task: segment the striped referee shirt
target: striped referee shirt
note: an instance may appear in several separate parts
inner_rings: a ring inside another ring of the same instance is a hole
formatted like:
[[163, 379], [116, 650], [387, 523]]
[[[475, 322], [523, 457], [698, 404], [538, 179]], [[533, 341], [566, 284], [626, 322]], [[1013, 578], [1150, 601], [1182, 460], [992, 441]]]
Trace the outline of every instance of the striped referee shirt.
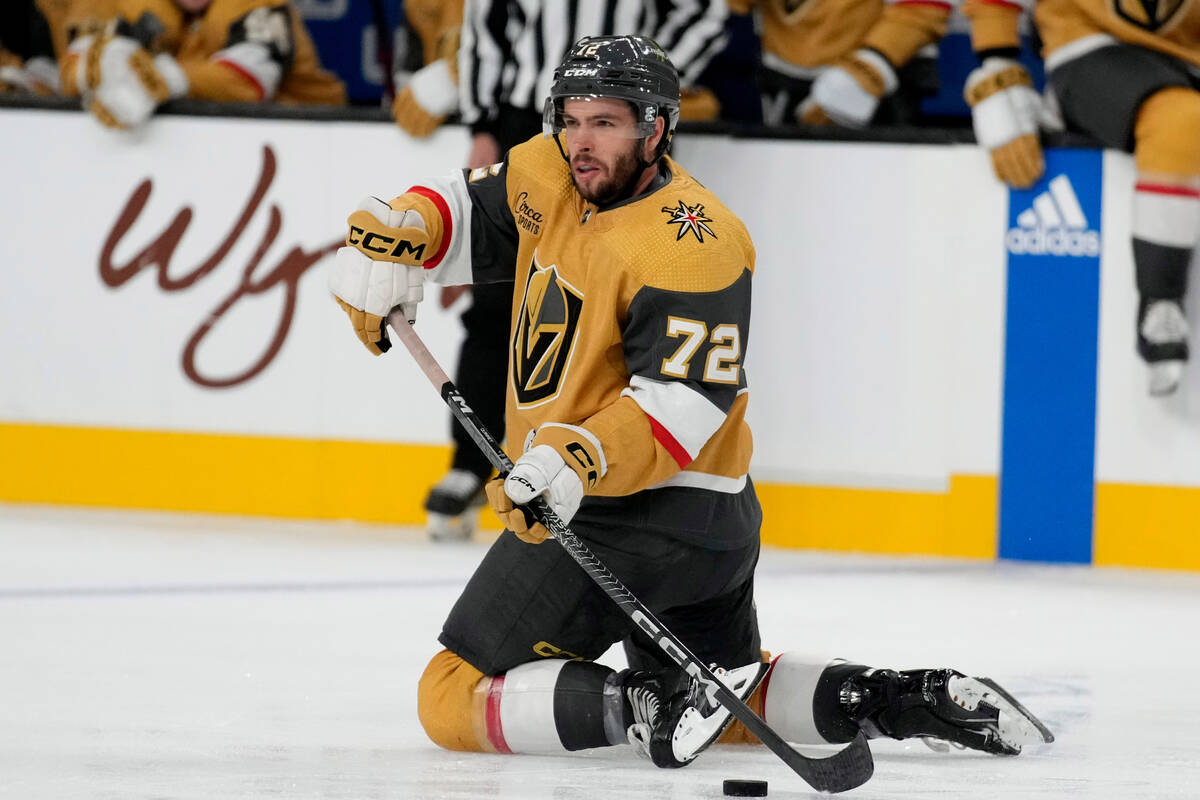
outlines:
[[501, 103], [539, 113], [551, 87], [553, 72], [574, 42], [585, 36], [633, 34], [647, 35], [664, 48], [679, 71], [682, 85], [689, 86], [725, 43], [724, 24], [728, 12], [726, 0], [466, 0], [459, 53], [459, 89], [461, 118], [468, 124], [494, 118]]

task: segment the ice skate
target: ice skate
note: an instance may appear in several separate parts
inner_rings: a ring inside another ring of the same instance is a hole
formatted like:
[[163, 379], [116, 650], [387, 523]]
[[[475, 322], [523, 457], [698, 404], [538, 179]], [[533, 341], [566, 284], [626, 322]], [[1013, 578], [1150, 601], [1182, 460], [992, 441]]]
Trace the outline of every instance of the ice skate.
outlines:
[[1024, 745], [1053, 742], [1053, 734], [1032, 714], [995, 682], [987, 678], [973, 678], [949, 669], [921, 669], [901, 672], [890, 670], [872, 670], [845, 680], [840, 691], [840, 700], [843, 708], [871, 738], [886, 736], [898, 739], [920, 737], [941, 740], [963, 747], [1001, 755], [1018, 755]]
[[485, 502], [483, 482], [478, 476], [465, 470], [455, 469], [448, 472], [430, 492], [424, 506], [427, 513], [426, 531], [430, 539], [437, 542], [466, 541], [473, 536], [476, 526], [476, 512]]
[[[675, 768], [687, 765], [720, 736], [733, 719], [731, 713], [705, 692], [703, 683], [677, 670], [664, 670], [655, 672], [631, 671], [622, 677], [622, 686], [633, 722], [627, 729], [628, 741], [643, 755], [659, 767]], [[757, 662], [728, 672], [718, 666], [712, 669], [722, 683], [743, 701], [753, 692], [767, 671], [769, 665]]]
[[1177, 388], [1182, 377], [1183, 369], [1189, 355], [1189, 326], [1181, 304], [1178, 300], [1166, 299], [1144, 299], [1139, 314], [1137, 350], [1149, 367], [1149, 393], [1153, 396], [1164, 396], [1173, 393]]

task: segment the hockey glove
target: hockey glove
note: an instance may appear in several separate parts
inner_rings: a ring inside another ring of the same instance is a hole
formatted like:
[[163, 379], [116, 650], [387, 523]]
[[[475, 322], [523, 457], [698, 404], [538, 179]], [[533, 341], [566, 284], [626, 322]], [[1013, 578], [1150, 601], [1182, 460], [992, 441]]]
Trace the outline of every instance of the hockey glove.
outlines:
[[396, 122], [401, 128], [414, 137], [421, 138], [428, 136], [458, 107], [457, 87], [450, 61], [443, 58], [435, 61], [414, 73], [409, 83], [397, 93], [392, 106], [392, 112]]
[[969, 75], [964, 88], [964, 97], [971, 107], [974, 131], [978, 143], [989, 151], [995, 175], [1002, 181], [1015, 188], [1027, 188], [1037, 181], [1044, 171], [1044, 159], [1038, 135], [1041, 126], [1050, 116], [1027, 71], [1018, 62], [1003, 58], [989, 57]]
[[808, 96], [797, 109], [797, 117], [801, 123], [809, 125], [837, 124], [846, 127], [859, 128], [867, 126], [875, 114], [881, 98], [894, 92], [898, 85], [898, 79], [892, 66], [883, 55], [873, 49], [861, 48], [839, 59], [821, 72], [814, 82]]
[[57, 64], [50, 57], [36, 56], [22, 63], [21, 59], [6, 51], [0, 45], [0, 94], [11, 92], [21, 92], [44, 96], [51, 96], [59, 94], [59, 77]]
[[543, 495], [557, 516], [566, 523], [573, 517], [583, 497], [583, 485], [575, 471], [571, 469], [555, 449], [546, 445], [538, 445], [520, 457], [502, 483], [498, 479], [489, 482], [486, 491], [490, 503], [505, 527], [527, 543], [540, 544], [550, 536], [549, 531], [539, 523], [530, 523], [522, 506]]
[[86, 42], [80, 40], [72, 45], [72, 49], [86, 46], [77, 62], [75, 84], [82, 95], [84, 105], [104, 126], [121, 129], [135, 128], [145, 122], [160, 104], [170, 99], [187, 95], [188, 79], [171, 55], [163, 54], [153, 57], [134, 39], [122, 36], [104, 35]]
[[409, 322], [415, 322], [417, 305], [423, 298], [424, 263], [432, 254], [441, 238], [441, 222], [436, 213], [429, 216], [434, 222], [428, 222], [417, 206], [424, 198], [405, 195], [395, 199], [391, 205], [373, 197], [366, 198], [350, 216], [347, 246], [337, 250], [329, 280], [329, 287], [339, 305], [349, 316], [356, 335], [373, 355], [380, 355], [391, 347], [385, 327], [385, 318], [393, 308], [400, 306]]
[[518, 459], [506, 478], [490, 482], [486, 488], [489, 501], [504, 525], [524, 541], [534, 544], [543, 542], [550, 534], [543, 525], [529, 522], [524, 511], [520, 507], [543, 494], [556, 515], [566, 523], [573, 518], [585, 493], [592, 490], [607, 470], [603, 449], [595, 436], [581, 427], [550, 423], [542, 426], [530, 441], [527, 452]]

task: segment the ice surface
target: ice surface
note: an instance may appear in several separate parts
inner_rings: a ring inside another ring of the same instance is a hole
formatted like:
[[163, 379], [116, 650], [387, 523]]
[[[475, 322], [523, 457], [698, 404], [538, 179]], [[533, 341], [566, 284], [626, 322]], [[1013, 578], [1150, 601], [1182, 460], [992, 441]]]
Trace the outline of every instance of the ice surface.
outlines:
[[[624, 747], [559, 758], [447, 753], [428, 743], [415, 717], [416, 681], [433, 651], [440, 622], [487, 544], [431, 545], [414, 529], [258, 521], [194, 516], [0, 506], [0, 798], [552, 798], [556, 800], [719, 798], [724, 777], [768, 779], [771, 799], [815, 796], [764, 748], [715, 747], [683, 771], [659, 771]], [[1066, 798], [1200, 798], [1199, 574], [766, 551], [759, 565], [757, 597], [766, 646], [848, 658], [889, 667], [949, 666], [998, 680], [1052, 728], [1059, 740], [1008, 759], [967, 752], [934, 753], [920, 742], [873, 741], [877, 774], [867, 785], [845, 796], [864, 800]]]

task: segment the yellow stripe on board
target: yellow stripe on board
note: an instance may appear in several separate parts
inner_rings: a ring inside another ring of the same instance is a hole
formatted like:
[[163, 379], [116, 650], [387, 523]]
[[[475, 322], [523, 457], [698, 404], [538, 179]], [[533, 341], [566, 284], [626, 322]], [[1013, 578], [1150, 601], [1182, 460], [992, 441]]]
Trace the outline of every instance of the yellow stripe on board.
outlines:
[[1200, 570], [1200, 488], [1170, 487], [1128, 484], [1100, 483], [1096, 488], [1093, 563], [1097, 565], [1151, 567], [1177, 569]]
[[[423, 499], [449, 464], [449, 447], [442, 446], [11, 424], [0, 424], [0, 501], [99, 506], [316, 519], [346, 519], [412, 525], [424, 524]], [[877, 553], [923, 554], [996, 559], [997, 480], [994, 476], [952, 475], [947, 493], [757, 483], [764, 512], [763, 541], [785, 547]], [[1200, 489], [1104, 483], [1096, 488], [1094, 564], [1200, 570]], [[485, 510], [479, 517], [482, 527], [499, 530], [495, 516]]]
[[422, 525], [424, 496], [449, 465], [448, 447], [112, 429], [0, 424], [0, 500], [9, 501], [260, 515], [291, 518], [346, 519]]
[[[423, 499], [449, 463], [449, 448], [442, 446], [34, 425], [0, 424], [0, 501], [80, 505], [318, 519], [348, 519], [399, 524], [423, 524]], [[913, 492], [758, 484], [764, 514], [764, 541], [779, 546], [886, 553], [917, 553], [986, 558], [995, 558], [996, 478], [983, 476], [952, 476], [948, 493]], [[500, 529], [496, 519], [486, 511], [479, 516], [483, 528]]]
[[991, 476], [954, 475], [947, 493], [767, 484], [756, 483], [764, 511], [763, 541], [777, 546], [878, 553], [924, 554], [994, 559], [997, 554], [996, 532], [997, 480]]

